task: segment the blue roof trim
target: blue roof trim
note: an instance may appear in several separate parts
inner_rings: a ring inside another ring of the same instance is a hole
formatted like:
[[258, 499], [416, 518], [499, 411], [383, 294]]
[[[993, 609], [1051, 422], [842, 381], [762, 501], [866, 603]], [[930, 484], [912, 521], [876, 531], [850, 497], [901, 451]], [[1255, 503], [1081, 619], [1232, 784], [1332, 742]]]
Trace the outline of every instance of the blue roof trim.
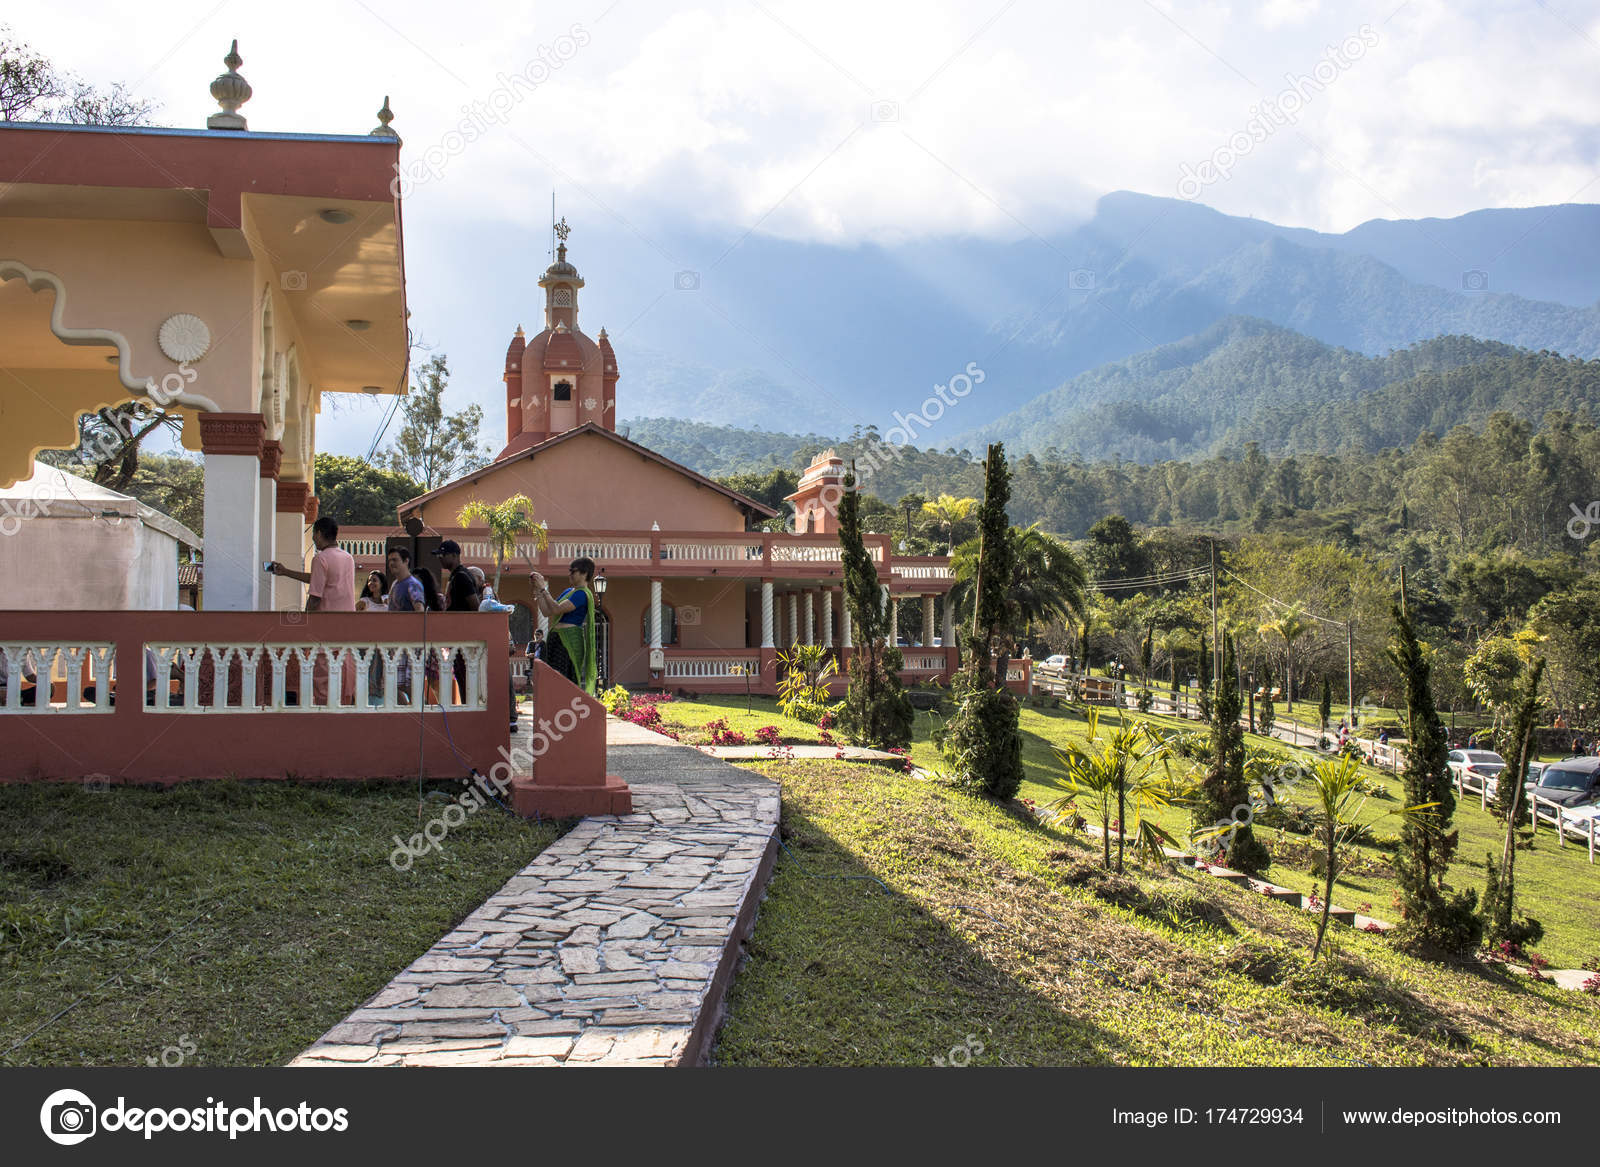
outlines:
[[0, 121], [0, 130], [18, 129], [76, 133], [93, 133], [161, 137], [199, 137], [238, 140], [272, 140], [388, 144], [399, 144], [396, 138], [363, 134], [339, 135], [155, 127], [86, 125], [64, 123]]

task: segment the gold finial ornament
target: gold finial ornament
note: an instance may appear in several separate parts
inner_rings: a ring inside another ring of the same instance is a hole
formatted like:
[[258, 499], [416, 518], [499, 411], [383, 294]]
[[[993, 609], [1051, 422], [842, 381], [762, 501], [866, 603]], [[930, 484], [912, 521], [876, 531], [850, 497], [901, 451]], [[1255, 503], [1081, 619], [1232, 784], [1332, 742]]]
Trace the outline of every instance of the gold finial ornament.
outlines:
[[565, 243], [568, 238], [570, 233], [570, 228], [563, 217], [554, 226], [553, 230], [562, 243]]
[[398, 139], [400, 135], [389, 126], [395, 116], [390, 107], [388, 94], [386, 95], [382, 106], [377, 114], [379, 125], [369, 132], [369, 136], [378, 136]]
[[207, 127], [211, 129], [230, 130], [247, 130], [247, 120], [237, 112], [239, 107], [248, 101], [252, 95], [251, 85], [236, 71], [243, 61], [238, 52], [238, 43], [234, 38], [229, 52], [223, 60], [228, 70], [213, 80], [210, 86], [210, 92], [221, 108], [221, 112], [213, 114], [207, 119]]

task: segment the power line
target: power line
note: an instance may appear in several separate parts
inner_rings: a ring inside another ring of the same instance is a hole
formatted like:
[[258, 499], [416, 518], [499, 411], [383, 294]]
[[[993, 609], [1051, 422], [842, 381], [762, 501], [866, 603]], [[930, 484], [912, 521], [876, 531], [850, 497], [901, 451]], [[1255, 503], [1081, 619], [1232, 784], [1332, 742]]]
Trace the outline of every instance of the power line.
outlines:
[[1269, 595], [1242, 578], [1230, 569], [1223, 565], [1222, 570], [1241, 583], [1247, 588], [1271, 602], [1285, 608], [1299, 611], [1303, 615], [1318, 621], [1343, 628], [1348, 626], [1348, 621], [1334, 619], [1306, 611], [1298, 605], [1290, 603]]

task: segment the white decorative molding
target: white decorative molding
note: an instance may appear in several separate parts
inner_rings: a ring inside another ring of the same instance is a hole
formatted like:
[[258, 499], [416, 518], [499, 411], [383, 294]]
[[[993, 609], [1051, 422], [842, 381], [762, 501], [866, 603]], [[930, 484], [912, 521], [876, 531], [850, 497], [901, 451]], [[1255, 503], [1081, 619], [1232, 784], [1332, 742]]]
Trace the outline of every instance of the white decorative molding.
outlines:
[[187, 313], [178, 313], [167, 318], [158, 329], [158, 343], [161, 350], [170, 360], [182, 363], [193, 363], [199, 361], [209, 350], [211, 343], [211, 335], [208, 327], [200, 317]]
[[584, 399], [583, 404], [586, 411], [593, 412], [598, 403], [594, 397], [590, 396]]
[[[17, 260], [0, 259], [0, 282], [21, 278], [31, 291], [37, 292], [49, 288], [53, 293], [50, 323], [51, 332], [66, 345], [113, 345], [118, 351], [118, 378], [123, 387], [135, 396], [145, 396], [154, 386], [154, 378], [139, 379], [130, 371], [131, 348], [125, 336], [115, 330], [91, 328], [74, 328], [64, 325], [67, 291], [62, 280], [51, 272], [33, 269]], [[178, 392], [166, 397], [169, 403], [209, 412], [224, 412], [212, 398], [201, 395]]]

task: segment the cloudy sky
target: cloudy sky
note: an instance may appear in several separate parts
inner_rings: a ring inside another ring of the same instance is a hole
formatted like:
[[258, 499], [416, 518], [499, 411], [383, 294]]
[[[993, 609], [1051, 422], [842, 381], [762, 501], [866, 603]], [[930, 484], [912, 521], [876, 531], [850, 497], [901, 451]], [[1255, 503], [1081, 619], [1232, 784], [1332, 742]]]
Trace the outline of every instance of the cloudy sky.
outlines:
[[[706, 260], [675, 251], [687, 237], [737, 242], [749, 232], [847, 246], [967, 234], [1007, 241], [1072, 226], [1109, 190], [1188, 196], [1184, 175], [1205, 175], [1198, 199], [1226, 212], [1338, 232], [1371, 218], [1447, 217], [1483, 207], [1600, 201], [1600, 4], [1567, 0], [1445, 3], [1441, 0], [1128, 0], [1119, 4], [1050, 0], [735, 0], [680, 3], [640, 0], [480, 5], [354, 0], [141, 4], [78, 0], [70, 6], [13, 7], [7, 17], [16, 36], [93, 83], [120, 81], [161, 104], [160, 123], [199, 127], [214, 108], [206, 88], [235, 36], [256, 96], [244, 109], [254, 130], [366, 132], [385, 93], [418, 179], [405, 207], [413, 324], [452, 361], [497, 428], [498, 356], [515, 321], [535, 318], [525, 269], [543, 258], [551, 187], [576, 232], [624, 240], [668, 271]], [[328, 420], [323, 446], [364, 447], [371, 427], [359, 408]], [[479, 133], [471, 143], [450, 135], [466, 119]]]

